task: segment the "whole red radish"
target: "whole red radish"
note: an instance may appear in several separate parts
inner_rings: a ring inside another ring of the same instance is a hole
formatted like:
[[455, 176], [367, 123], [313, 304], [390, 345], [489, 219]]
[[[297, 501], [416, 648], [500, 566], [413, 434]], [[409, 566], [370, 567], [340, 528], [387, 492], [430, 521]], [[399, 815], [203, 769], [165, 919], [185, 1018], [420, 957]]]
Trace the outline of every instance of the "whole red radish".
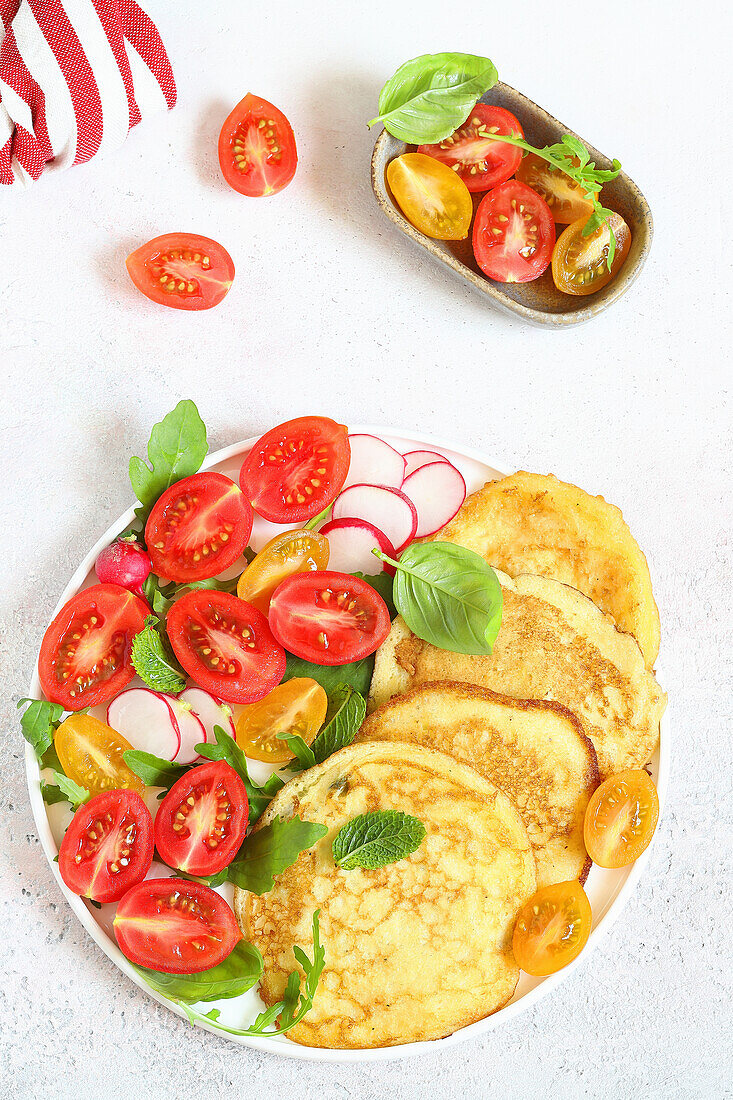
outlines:
[[120, 538], [101, 551], [95, 563], [95, 569], [98, 579], [103, 583], [114, 583], [129, 590], [144, 599], [143, 584], [152, 569], [150, 557], [140, 544], [131, 539]]

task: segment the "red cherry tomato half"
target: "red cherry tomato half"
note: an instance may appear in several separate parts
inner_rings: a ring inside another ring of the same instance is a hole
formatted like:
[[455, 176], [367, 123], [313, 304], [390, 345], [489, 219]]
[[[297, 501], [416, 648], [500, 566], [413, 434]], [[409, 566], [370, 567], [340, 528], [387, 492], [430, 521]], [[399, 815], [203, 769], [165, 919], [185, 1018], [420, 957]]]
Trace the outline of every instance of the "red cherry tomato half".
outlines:
[[212, 889], [201, 884], [173, 878], [147, 880], [130, 889], [118, 904], [113, 926], [118, 945], [125, 956], [134, 964], [168, 973], [196, 973], [218, 965], [229, 955], [242, 936], [235, 915], [224, 899]]
[[240, 487], [260, 516], [277, 523], [299, 523], [315, 516], [334, 500], [346, 478], [350, 461], [350, 448], [347, 428], [326, 417], [310, 416], [293, 419], [269, 431], [257, 441], [242, 465], [240, 473]]
[[156, 303], [184, 310], [205, 310], [219, 304], [229, 291], [235, 275], [234, 264], [228, 252], [217, 241], [198, 235], [180, 232], [161, 235], [144, 244], [129, 255], [126, 261], [127, 270], [135, 286], [147, 297]]
[[61, 876], [67, 887], [75, 893], [102, 903], [117, 901], [133, 886], [144, 879], [151, 866], [154, 846], [152, 817], [140, 795], [136, 791], [118, 789], [98, 794], [78, 808], [60, 846], [58, 862]]
[[270, 103], [251, 94], [247, 94], [228, 116], [221, 130], [218, 146], [219, 163], [226, 182], [239, 193], [252, 197], [273, 195], [282, 190], [293, 178], [297, 164], [297, 154], [293, 130], [284, 114]]
[[234, 563], [246, 546], [252, 529], [253, 514], [251, 506], [236, 484], [229, 478], [217, 472], [203, 472], [183, 479], [166, 490], [154, 505], [146, 524], [145, 537], [154, 571], [158, 574], [180, 583], [210, 578], [222, 572]]
[[292, 575], [277, 588], [270, 603], [269, 618], [273, 633], [285, 648], [297, 656], [314, 663], [325, 665], [339, 665], [358, 660], [374, 652], [385, 639], [390, 629], [390, 615], [384, 600], [368, 583], [357, 577], [333, 571], [317, 571]]
[[184, 669], [200, 686], [220, 699], [230, 702], [251, 703], [264, 697], [281, 681], [285, 670], [286, 659], [284, 651], [275, 639], [264, 615], [250, 604], [228, 593], [204, 590], [195, 590], [185, 594], [174, 603], [167, 615], [168, 636], [175, 654]]
[[501, 282], [527, 282], [538, 278], [550, 264], [555, 238], [555, 227], [552, 214], [546, 201], [529, 187], [516, 180], [510, 180], [487, 193], [481, 202], [476, 213], [473, 232], [473, 245], [476, 261], [487, 276]]
[[417, 151], [435, 158], [455, 170], [471, 192], [480, 192], [499, 185], [513, 176], [522, 161], [522, 149], [491, 138], [496, 133], [519, 138], [525, 137], [521, 125], [514, 115], [503, 108], [478, 102], [463, 125], [440, 143], [420, 145]]
[[43, 690], [48, 699], [63, 706], [67, 710], [75, 711], [107, 702], [127, 685], [135, 675], [130, 656], [133, 637], [143, 629], [148, 608], [141, 599], [126, 589], [114, 584], [97, 584], [78, 593], [67, 602], [51, 623], [44, 636], [39, 657], [39, 676]]
[[224, 761], [213, 761], [193, 768], [176, 782], [162, 801], [156, 816], [154, 830], [156, 849], [165, 863], [188, 874], [203, 877], [215, 874], [231, 863], [243, 840], [247, 829], [249, 808], [245, 786], [237, 772]]

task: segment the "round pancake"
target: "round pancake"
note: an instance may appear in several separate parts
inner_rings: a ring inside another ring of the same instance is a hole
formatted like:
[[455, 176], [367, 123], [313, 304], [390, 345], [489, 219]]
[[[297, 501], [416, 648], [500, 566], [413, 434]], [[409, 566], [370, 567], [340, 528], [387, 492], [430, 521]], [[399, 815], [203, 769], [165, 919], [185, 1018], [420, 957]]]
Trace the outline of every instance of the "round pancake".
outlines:
[[360, 728], [355, 741], [406, 741], [444, 752], [474, 768], [505, 793], [523, 816], [534, 849], [539, 887], [576, 878], [584, 884], [592, 864], [584, 844], [584, 818], [589, 799], [598, 784], [599, 774], [595, 751], [576, 716], [558, 703], [514, 699], [471, 685], [445, 681], [426, 684], [388, 702], [372, 713]]
[[490, 482], [467, 498], [457, 515], [431, 539], [456, 543], [480, 554], [489, 563], [513, 577], [526, 573], [554, 578], [581, 591], [613, 619], [621, 631], [632, 634], [638, 642], [648, 667], [652, 667], [660, 649], [660, 617], [654, 599], [647, 561], [617, 507], [553, 476], [521, 472]]
[[[535, 861], [525, 825], [509, 799], [474, 770], [443, 754], [411, 744], [387, 742], [352, 745], [290, 781], [276, 796], [260, 820], [264, 826], [275, 817], [295, 816], [325, 824], [329, 834], [277, 877], [273, 889], [262, 897], [235, 889], [235, 908], [244, 936], [261, 951], [265, 962], [260, 992], [267, 1006], [281, 999], [289, 972], [294, 969], [293, 946], [312, 948], [312, 911], [320, 909], [321, 939], [325, 949], [325, 967], [312, 1010], [288, 1035], [303, 1045], [338, 1048], [371, 1048], [443, 1037], [498, 1010], [512, 997], [519, 975], [510, 944], [517, 911], [536, 889]], [[357, 814], [386, 809], [402, 810], [422, 820], [427, 833], [419, 849], [406, 859], [376, 870], [343, 870], [335, 866], [331, 848], [336, 831]]]

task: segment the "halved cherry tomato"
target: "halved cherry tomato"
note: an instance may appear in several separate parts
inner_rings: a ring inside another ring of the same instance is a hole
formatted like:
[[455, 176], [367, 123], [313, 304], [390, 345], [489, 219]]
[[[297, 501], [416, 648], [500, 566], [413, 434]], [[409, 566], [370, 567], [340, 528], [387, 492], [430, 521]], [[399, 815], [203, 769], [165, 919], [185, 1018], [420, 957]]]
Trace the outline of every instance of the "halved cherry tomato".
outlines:
[[61, 723], [54, 736], [54, 745], [63, 769], [67, 776], [94, 794], [116, 789], [130, 789], [141, 793], [145, 790], [142, 780], [128, 768], [123, 759], [123, 753], [132, 749], [132, 745], [115, 730], [89, 714], [73, 714]]
[[620, 868], [633, 863], [649, 845], [657, 825], [659, 813], [659, 801], [655, 785], [646, 771], [640, 769], [623, 771], [608, 778], [593, 793], [586, 810], [584, 829], [585, 846], [591, 859], [600, 866], [607, 868]]
[[308, 745], [312, 742], [325, 721], [328, 704], [328, 698], [323, 687], [310, 678], [293, 678], [277, 686], [263, 699], [244, 708], [237, 718], [236, 727], [237, 742], [248, 757], [269, 763], [280, 764], [293, 759], [294, 755], [282, 739], [278, 739], [277, 735], [282, 732], [300, 735]]
[[251, 94], [247, 94], [228, 116], [221, 130], [218, 146], [219, 163], [226, 182], [235, 190], [247, 196], [256, 197], [272, 195], [282, 190], [293, 178], [297, 164], [297, 154], [293, 130], [284, 114], [270, 103]]
[[588, 219], [593, 209], [593, 204], [585, 196], [585, 190], [565, 173], [555, 168], [537, 154], [532, 153], [525, 155], [516, 171], [516, 178], [534, 190], [543, 197], [549, 206], [555, 222], [568, 224], [580, 218]]
[[155, 503], [146, 524], [145, 535], [148, 551], [156, 573], [181, 583], [209, 578], [221, 573], [235, 562], [246, 546], [252, 529], [253, 515], [251, 506], [236, 484], [222, 473], [204, 472], [187, 477], [170, 486]]
[[48, 699], [72, 711], [94, 706], [108, 701], [128, 684], [135, 674], [130, 655], [133, 637], [143, 629], [148, 608], [140, 598], [121, 586], [106, 583], [92, 586], [73, 596], [55, 617], [45, 633], [39, 655], [39, 676], [42, 688]]
[[165, 863], [190, 875], [201, 876], [213, 875], [228, 865], [237, 853], [246, 833], [249, 810], [247, 795], [243, 781], [230, 765], [222, 761], [213, 761], [191, 769], [174, 784], [162, 801], [156, 816], [154, 830], [156, 848]]
[[307, 416], [290, 420], [269, 431], [257, 441], [243, 463], [240, 473], [240, 487], [259, 515], [276, 523], [302, 522], [315, 516], [334, 500], [346, 478], [350, 461], [350, 450], [347, 428], [328, 418], [317, 416]]
[[523, 906], [517, 918], [513, 935], [513, 950], [517, 964], [527, 973], [534, 976], [545, 976], [564, 968], [580, 954], [590, 935], [592, 920], [591, 906], [584, 889], [576, 879], [542, 887]]
[[500, 107], [477, 102], [465, 122], [451, 135], [438, 143], [418, 146], [418, 153], [432, 156], [454, 170], [472, 193], [490, 189], [509, 179], [514, 174], [522, 159], [522, 149], [509, 144], [492, 139], [492, 134], [503, 134], [510, 137], [523, 138], [524, 134], [518, 119], [510, 112]]
[[[614, 278], [625, 261], [631, 245], [631, 233], [628, 226], [621, 216], [615, 213], [589, 236], [583, 236], [583, 229], [588, 219], [580, 218], [566, 228], [558, 239], [552, 255], [552, 275], [557, 289], [568, 294], [584, 296], [594, 293], [606, 285]], [[616, 248], [611, 270], [608, 270], [607, 261], [610, 243], [609, 225], [613, 231], [616, 241]]]
[[422, 233], [434, 239], [459, 240], [467, 237], [473, 213], [473, 206], [468, 188], [461, 178], [446, 165], [433, 157], [420, 153], [406, 153], [390, 161], [387, 168], [387, 182], [397, 204], [409, 222]]
[[113, 924], [116, 939], [123, 954], [134, 964], [168, 973], [196, 973], [216, 966], [228, 956], [242, 936], [235, 915], [225, 900], [213, 890], [201, 884], [174, 878], [146, 880], [131, 888], [119, 902]]
[[515, 180], [510, 180], [487, 193], [477, 210], [473, 230], [473, 247], [477, 263], [487, 276], [501, 282], [527, 282], [538, 278], [549, 265], [555, 240], [555, 228], [550, 208], [543, 198], [524, 184]]
[[262, 698], [281, 680], [285, 670], [286, 659], [284, 651], [275, 639], [266, 619], [258, 610], [239, 598], [228, 593], [204, 590], [195, 590], [185, 594], [174, 603], [167, 615], [168, 636], [175, 654], [184, 669], [199, 685], [219, 698], [229, 702], [250, 703]]
[[390, 629], [390, 615], [384, 600], [367, 582], [351, 575], [333, 571], [319, 571], [293, 575], [284, 581], [274, 593], [270, 605], [269, 620], [274, 635], [290, 652], [308, 661], [324, 665], [339, 665], [358, 660], [374, 652], [385, 639]]
[[59, 871], [66, 886], [75, 893], [102, 903], [117, 901], [133, 886], [144, 879], [152, 863], [154, 845], [152, 816], [139, 794], [129, 790], [112, 790], [95, 796], [78, 808], [59, 848]]
[[268, 613], [271, 596], [275, 590], [286, 577], [296, 573], [326, 569], [329, 557], [329, 544], [325, 537], [314, 531], [294, 530], [277, 535], [260, 551], [240, 576], [237, 587], [237, 595], [257, 608], [264, 614]]
[[229, 291], [235, 275], [234, 264], [228, 252], [217, 241], [198, 235], [180, 232], [161, 235], [141, 246], [127, 257], [126, 266], [133, 283], [145, 296], [156, 303], [184, 310], [206, 310], [219, 304]]

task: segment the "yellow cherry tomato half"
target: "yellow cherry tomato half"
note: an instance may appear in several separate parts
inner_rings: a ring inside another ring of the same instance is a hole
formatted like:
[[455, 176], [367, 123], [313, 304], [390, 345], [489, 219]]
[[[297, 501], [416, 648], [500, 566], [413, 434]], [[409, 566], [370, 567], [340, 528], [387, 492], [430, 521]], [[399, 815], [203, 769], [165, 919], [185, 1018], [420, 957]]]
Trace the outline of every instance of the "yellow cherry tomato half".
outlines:
[[59, 726], [54, 737], [54, 744], [63, 769], [67, 776], [94, 794], [115, 789], [130, 789], [142, 794], [144, 787], [142, 780], [130, 770], [123, 760], [123, 753], [133, 746], [123, 737], [109, 726], [90, 715], [78, 713], [70, 716]]
[[[587, 219], [581, 218], [569, 225], [555, 242], [552, 258], [552, 276], [557, 289], [567, 294], [584, 296], [594, 293], [604, 287], [614, 278], [625, 261], [631, 245], [631, 233], [628, 226], [620, 215], [615, 213], [589, 236], [582, 236]], [[610, 242], [609, 226], [613, 230], [616, 241], [616, 249], [610, 272], [607, 265]]]
[[649, 845], [657, 824], [659, 813], [659, 803], [656, 788], [646, 771], [640, 769], [620, 772], [606, 779], [594, 792], [587, 806], [584, 825], [584, 840], [589, 855], [594, 862], [605, 868], [619, 868], [633, 863]]
[[278, 534], [260, 551], [240, 576], [237, 587], [237, 595], [267, 615], [271, 598], [275, 590], [283, 580], [295, 573], [326, 570], [329, 558], [329, 545], [326, 537], [314, 531], [294, 530]]
[[473, 205], [469, 190], [458, 174], [445, 164], [430, 156], [419, 153], [406, 153], [391, 161], [387, 168], [387, 180], [395, 200], [403, 213], [413, 226], [428, 237], [449, 240], [460, 240], [467, 237], [473, 214]]
[[265, 698], [243, 707], [236, 721], [236, 741], [248, 757], [273, 764], [282, 764], [295, 758], [285, 742], [276, 736], [282, 732], [300, 735], [308, 745], [312, 742], [324, 723], [328, 704], [326, 692], [315, 680], [308, 678], [295, 678], [276, 686]]
[[592, 923], [591, 906], [584, 889], [576, 879], [546, 886], [537, 891], [521, 909], [517, 918], [513, 935], [513, 950], [517, 964], [527, 973], [534, 976], [545, 976], [562, 969], [578, 956], [588, 940]]
[[593, 204], [585, 197], [586, 191], [565, 173], [554, 168], [538, 155], [531, 153], [523, 158], [515, 174], [516, 178], [526, 184], [543, 197], [549, 206], [555, 223], [569, 224], [580, 218], [587, 219], [593, 211]]

